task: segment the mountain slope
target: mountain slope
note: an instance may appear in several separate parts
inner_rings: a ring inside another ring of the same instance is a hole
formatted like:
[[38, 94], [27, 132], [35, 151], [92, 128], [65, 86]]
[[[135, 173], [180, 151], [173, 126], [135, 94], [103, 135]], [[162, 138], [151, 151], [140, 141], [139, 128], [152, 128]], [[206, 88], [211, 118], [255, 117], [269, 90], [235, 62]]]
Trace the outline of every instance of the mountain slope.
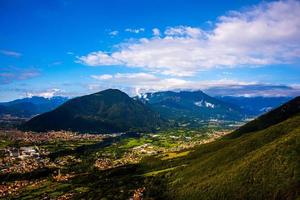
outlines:
[[70, 100], [61, 106], [54, 110], [36, 117], [24, 124], [23, 129], [36, 131], [59, 130], [68, 130], [86, 132], [105, 132], [109, 133], [112, 132], [135, 131], [148, 131], [157, 129], [163, 122], [157, 113], [154, 112], [149, 108], [140, 102], [132, 99], [126, 94], [118, 90], [110, 89], [101, 92], [76, 98]]
[[[296, 199], [300, 197], [300, 114], [299, 109], [296, 113], [290, 112], [285, 112], [284, 108], [290, 107], [287, 110], [297, 109], [300, 104], [297, 98], [277, 110], [281, 122], [275, 122], [264, 128], [251, 132], [244, 131], [239, 137], [234, 137], [224, 138], [220, 140], [200, 146], [187, 157], [172, 161], [174, 162], [172, 167], [177, 166], [175, 170], [160, 176], [154, 177], [147, 186], [152, 194], [160, 193], [166, 199], [269, 199]], [[274, 113], [270, 112], [260, 119], [268, 121], [274, 117]], [[157, 187], [158, 183], [163, 183]], [[164, 163], [168, 165], [171, 163]]]
[[69, 99], [65, 97], [55, 96], [57, 97], [48, 98], [33, 96], [35, 97], [19, 99], [13, 101], [2, 103], [0, 103], [0, 116], [3, 115], [10, 115], [16, 117], [22, 117], [29, 118], [35, 115], [50, 111], [56, 108], [68, 100]]
[[219, 100], [209, 96], [201, 91], [181, 91], [179, 92], [168, 91], [164, 92], [146, 93], [138, 98], [145, 103], [150, 104], [152, 108], [161, 114], [165, 118], [175, 120], [199, 120], [220, 119], [224, 119], [235, 120], [240, 119], [244, 117], [241, 113], [238, 107], [223, 102]]
[[258, 131], [281, 122], [296, 114], [300, 113], [300, 97], [296, 97], [287, 103], [261, 116], [241, 127], [237, 130], [232, 133], [229, 137], [237, 137], [245, 133], [254, 131]]

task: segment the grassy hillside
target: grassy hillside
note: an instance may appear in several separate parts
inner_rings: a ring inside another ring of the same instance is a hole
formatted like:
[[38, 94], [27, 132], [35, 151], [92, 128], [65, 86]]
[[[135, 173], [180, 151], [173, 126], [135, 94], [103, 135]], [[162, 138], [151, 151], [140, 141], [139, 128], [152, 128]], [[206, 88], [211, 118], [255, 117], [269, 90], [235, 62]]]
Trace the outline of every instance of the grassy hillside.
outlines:
[[[237, 137], [229, 137], [201, 146], [191, 153], [186, 157], [173, 160], [172, 165], [168, 166], [170, 161], [159, 163], [164, 167], [173, 169], [165, 173], [160, 173], [150, 179], [147, 187], [149, 188], [148, 195], [155, 198], [174, 199], [296, 199], [300, 197], [300, 114], [293, 114], [289, 118], [275, 125], [270, 125], [266, 128], [255, 132], [245, 132]], [[275, 113], [269, 113], [271, 117]]]
[[297, 97], [275, 109], [261, 116], [241, 127], [228, 136], [232, 138], [237, 137], [238, 137], [243, 134], [249, 132], [261, 130], [281, 122], [291, 117], [296, 114], [300, 113], [300, 97]]

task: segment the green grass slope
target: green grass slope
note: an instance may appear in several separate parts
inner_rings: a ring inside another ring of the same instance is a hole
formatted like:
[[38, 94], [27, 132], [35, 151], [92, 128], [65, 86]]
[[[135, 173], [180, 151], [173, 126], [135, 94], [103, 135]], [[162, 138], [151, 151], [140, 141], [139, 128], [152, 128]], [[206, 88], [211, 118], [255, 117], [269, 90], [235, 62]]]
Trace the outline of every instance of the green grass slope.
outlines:
[[[300, 197], [300, 115], [298, 111], [298, 114], [291, 114], [291, 117], [279, 123], [273, 125], [269, 125], [268, 128], [253, 132], [245, 132], [237, 137], [229, 137], [198, 147], [195, 151], [185, 158], [176, 161], [178, 166], [185, 166], [176, 168], [170, 172], [156, 176], [152, 179], [148, 185], [149, 190], [148, 194], [154, 198], [175, 199], [187, 199], [191, 200], [196, 199], [296, 199]], [[164, 186], [157, 187], [158, 182], [164, 183]], [[272, 111], [270, 117], [274, 117]], [[293, 104], [294, 107], [300, 104]]]
[[243, 134], [249, 132], [261, 130], [270, 126], [281, 122], [296, 114], [300, 112], [300, 97], [297, 97], [279, 107], [261, 116], [241, 127], [228, 136], [232, 138], [238, 137]]

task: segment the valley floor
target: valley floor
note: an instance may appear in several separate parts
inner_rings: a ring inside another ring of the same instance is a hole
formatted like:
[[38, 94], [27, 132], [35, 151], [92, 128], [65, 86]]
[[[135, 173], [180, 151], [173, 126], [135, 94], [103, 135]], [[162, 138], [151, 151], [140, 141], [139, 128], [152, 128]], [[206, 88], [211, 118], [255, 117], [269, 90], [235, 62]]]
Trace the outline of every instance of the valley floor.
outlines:
[[138, 199], [148, 192], [147, 183], [154, 177], [183, 167], [186, 165], [177, 165], [175, 161], [185, 157], [194, 151], [194, 147], [213, 141], [230, 132], [232, 130], [215, 127], [209, 127], [197, 129], [182, 128], [154, 133], [141, 134], [135, 133], [102, 135], [88, 134], [78, 134], [64, 131], [43, 133], [23, 132], [16, 130], [1, 130], [0, 135], [0, 180], [0, 197], [6, 199], [75, 199], [79, 198], [104, 199]]

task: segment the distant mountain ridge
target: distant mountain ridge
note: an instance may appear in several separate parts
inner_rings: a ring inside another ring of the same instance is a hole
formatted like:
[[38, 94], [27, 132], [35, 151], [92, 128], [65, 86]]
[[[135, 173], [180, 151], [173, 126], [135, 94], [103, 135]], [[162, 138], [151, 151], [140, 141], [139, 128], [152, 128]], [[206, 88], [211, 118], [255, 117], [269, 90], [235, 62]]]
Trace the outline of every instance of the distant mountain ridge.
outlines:
[[0, 116], [3, 115], [10, 115], [14, 117], [19, 117], [30, 118], [36, 115], [53, 110], [68, 100], [68, 98], [66, 97], [56, 96], [49, 98], [40, 97], [36, 96], [32, 96], [34, 97], [30, 97], [21, 99], [13, 100], [14, 101], [0, 103]]
[[84, 132], [110, 133], [114, 132], [137, 131], [154, 131], [165, 124], [165, 121], [161, 119], [159, 114], [155, 112], [146, 105], [129, 97], [127, 94], [116, 89], [109, 89], [100, 92], [75, 98], [68, 101], [54, 110], [37, 116], [30, 120], [22, 126], [23, 129], [37, 131], [60, 130], [68, 130]]
[[149, 105], [155, 110], [161, 114], [161, 116], [167, 119], [178, 120], [207, 120], [214, 119], [235, 120], [239, 120], [245, 117], [238, 106], [228, 103], [222, 101], [210, 96], [199, 90], [197, 91], [181, 91], [177, 92], [169, 91], [162, 92], [146, 93], [134, 98], [136, 98]]
[[244, 114], [251, 116], [257, 116], [267, 112], [287, 102], [293, 98], [291, 97], [264, 97], [262, 96], [252, 97], [232, 96], [218, 96], [214, 97], [224, 102], [237, 106], [241, 109]]
[[[157, 112], [159, 112], [162, 117], [170, 120], [183, 121], [197, 121], [214, 119], [235, 120], [240, 120], [244, 118], [253, 117], [263, 114], [277, 107], [291, 99], [291, 97], [247, 97], [221, 96], [212, 97], [200, 91], [182, 91], [178, 92], [170, 91], [165, 91], [161, 92], [146, 93], [133, 98], [137, 99], [148, 105]], [[7, 115], [14, 117], [31, 118], [37, 115], [53, 110], [68, 100], [68, 97], [53, 96], [55, 97], [48, 98], [33, 96], [34, 97], [19, 99], [8, 102], [0, 103], [0, 117]]]

